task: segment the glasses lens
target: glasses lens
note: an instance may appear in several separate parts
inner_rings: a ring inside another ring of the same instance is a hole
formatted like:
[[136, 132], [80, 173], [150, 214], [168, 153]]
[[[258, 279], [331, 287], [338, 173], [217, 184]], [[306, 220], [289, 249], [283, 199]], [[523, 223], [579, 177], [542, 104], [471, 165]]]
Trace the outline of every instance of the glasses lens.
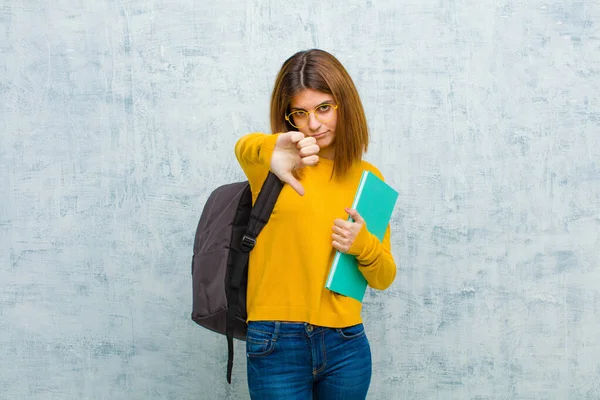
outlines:
[[303, 111], [295, 111], [289, 114], [289, 121], [294, 127], [299, 128], [303, 127], [306, 123], [307, 119], [307, 113]]
[[324, 123], [330, 121], [335, 113], [335, 109], [333, 105], [328, 104], [324, 104], [320, 106], [315, 110], [315, 115], [316, 117], [319, 121]]
[[[328, 122], [332, 119], [336, 112], [336, 106], [329, 104], [323, 104], [318, 107], [312, 112], [317, 120], [322, 123]], [[307, 125], [307, 122], [309, 118], [309, 113], [305, 111], [301, 110], [297, 110], [287, 115], [287, 119], [291, 125], [297, 128], [301, 128]]]

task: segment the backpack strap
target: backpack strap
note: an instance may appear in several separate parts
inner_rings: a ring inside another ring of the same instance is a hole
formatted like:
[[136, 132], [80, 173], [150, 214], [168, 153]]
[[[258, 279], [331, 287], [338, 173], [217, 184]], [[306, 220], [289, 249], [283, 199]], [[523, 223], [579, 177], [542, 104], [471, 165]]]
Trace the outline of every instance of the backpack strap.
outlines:
[[237, 254], [235, 267], [231, 278], [228, 283], [229, 287], [227, 294], [228, 308], [226, 316], [226, 333], [228, 348], [227, 380], [230, 384], [233, 365], [233, 340], [235, 328], [236, 315], [239, 303], [239, 289], [246, 272], [249, 256], [256, 243], [256, 239], [268, 221], [284, 183], [275, 175], [270, 170], [251, 212], [246, 232], [241, 242], [241, 253]]

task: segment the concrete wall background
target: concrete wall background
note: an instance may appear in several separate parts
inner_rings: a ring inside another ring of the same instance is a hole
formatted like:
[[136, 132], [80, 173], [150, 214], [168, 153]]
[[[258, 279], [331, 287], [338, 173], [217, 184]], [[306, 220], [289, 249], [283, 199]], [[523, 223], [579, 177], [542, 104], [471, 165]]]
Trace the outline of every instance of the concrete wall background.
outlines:
[[0, 320], [0, 399], [247, 399], [243, 347], [238, 345], [233, 386], [225, 383], [226, 343], [191, 323], [190, 258], [195, 225], [208, 193], [221, 183], [243, 178], [232, 151], [236, 138], [249, 131], [268, 130], [268, 102], [275, 74], [285, 58], [300, 49], [319, 47], [334, 53], [353, 75], [367, 110], [373, 141], [368, 156], [401, 193], [393, 222], [394, 254], [399, 265], [398, 279], [389, 291], [368, 293], [364, 316], [373, 348], [374, 374], [369, 399], [600, 399], [600, 233], [600, 21], [600, 4], [588, 1], [405, 1], [350, 0], [338, 5], [323, 1], [299, 1], [292, 5], [271, 1], [4, 1], [0, 5]]

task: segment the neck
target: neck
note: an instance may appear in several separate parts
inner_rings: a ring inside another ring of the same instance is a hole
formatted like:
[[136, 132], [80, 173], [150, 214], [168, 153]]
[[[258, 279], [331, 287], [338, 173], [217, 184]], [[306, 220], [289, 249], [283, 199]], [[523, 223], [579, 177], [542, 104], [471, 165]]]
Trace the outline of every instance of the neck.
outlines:
[[333, 161], [334, 160], [335, 152], [334, 148], [328, 147], [326, 148], [320, 149], [319, 153], [318, 154], [320, 158], [323, 158], [328, 159]]

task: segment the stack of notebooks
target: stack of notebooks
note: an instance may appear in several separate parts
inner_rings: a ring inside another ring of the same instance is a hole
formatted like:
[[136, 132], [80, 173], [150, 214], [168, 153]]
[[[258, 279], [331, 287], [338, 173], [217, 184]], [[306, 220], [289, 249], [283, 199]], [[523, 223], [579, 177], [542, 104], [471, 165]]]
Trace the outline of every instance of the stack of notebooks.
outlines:
[[[382, 241], [388, 225], [399, 193], [370, 171], [363, 171], [362, 176], [354, 200], [352, 208], [356, 210], [365, 221], [368, 231]], [[335, 255], [325, 287], [335, 292], [355, 299], [362, 302], [367, 286], [367, 282], [358, 268], [358, 262], [355, 256], [337, 251]]]

